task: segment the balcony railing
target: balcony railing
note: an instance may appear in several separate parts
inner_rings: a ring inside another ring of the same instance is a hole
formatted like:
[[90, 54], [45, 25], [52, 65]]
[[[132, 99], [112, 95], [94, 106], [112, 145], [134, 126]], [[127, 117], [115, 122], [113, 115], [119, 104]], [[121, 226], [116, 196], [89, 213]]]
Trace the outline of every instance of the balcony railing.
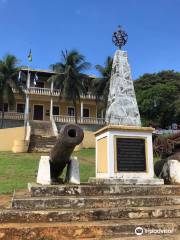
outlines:
[[[78, 123], [81, 124], [90, 124], [103, 125], [105, 123], [103, 118], [99, 118], [87, 117], [82, 117], [84, 118], [78, 117], [77, 120]], [[75, 123], [75, 117], [73, 116], [59, 115], [55, 115], [53, 116], [55, 121], [55, 122], [68, 123]]]
[[[4, 119], [21, 120], [24, 120], [24, 113], [10, 112], [5, 112], [4, 115]], [[2, 112], [0, 112], [0, 118], [2, 118]]]
[[[34, 95], [39, 95], [54, 96], [59, 96], [60, 94], [60, 90], [56, 89], [52, 89], [54, 90], [52, 92], [50, 88], [42, 88], [34, 87], [30, 87], [29, 90], [25, 89], [24, 88], [25, 93], [28, 93]], [[90, 99], [95, 100], [96, 97], [90, 93], [86, 94], [88, 95], [81, 95], [81, 98], [84, 99]], [[13, 88], [13, 92], [15, 93], [19, 93], [18, 92], [17, 90]]]
[[[79, 117], [78, 117], [77, 120], [78, 123], [81, 124], [99, 125], [104, 125], [105, 123], [103, 118], [84, 117], [83, 118]], [[66, 123], [75, 123], [75, 118], [74, 116], [58, 115], [54, 115], [53, 117], [55, 122]], [[24, 113], [10, 112], [5, 112], [4, 115], [4, 119], [17, 120], [24, 120]], [[0, 112], [0, 120], [2, 117], [2, 112]]]
[[29, 90], [29, 94], [45, 95], [46, 95], [50, 96], [51, 94], [51, 89], [47, 88], [41, 88], [31, 87]]

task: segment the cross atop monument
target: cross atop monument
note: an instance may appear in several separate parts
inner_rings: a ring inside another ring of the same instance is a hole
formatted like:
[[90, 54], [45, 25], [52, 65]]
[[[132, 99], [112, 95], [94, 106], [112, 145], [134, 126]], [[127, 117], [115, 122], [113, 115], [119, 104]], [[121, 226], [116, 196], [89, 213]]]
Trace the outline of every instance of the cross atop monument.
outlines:
[[128, 34], [123, 30], [121, 24], [120, 26], [119, 24], [118, 29], [117, 31], [113, 33], [112, 38], [112, 40], [116, 47], [117, 46], [120, 50], [127, 42], [128, 38]]

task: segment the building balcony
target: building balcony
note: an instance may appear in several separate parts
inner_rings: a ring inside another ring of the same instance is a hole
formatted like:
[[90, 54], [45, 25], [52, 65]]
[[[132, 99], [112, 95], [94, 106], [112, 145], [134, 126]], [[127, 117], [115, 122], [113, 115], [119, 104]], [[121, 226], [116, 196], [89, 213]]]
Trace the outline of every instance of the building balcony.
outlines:
[[[93, 125], [91, 124], [98, 125], [104, 125], [105, 123], [104, 119], [102, 118], [85, 117], [77, 117], [77, 123], [80, 124], [88, 124]], [[74, 116], [58, 115], [54, 115], [53, 118], [54, 116], [54, 120], [55, 122], [66, 123], [75, 123], [75, 118]]]
[[[82, 124], [99, 125], [104, 125], [105, 123], [104, 119], [103, 118], [85, 117], [78, 117], [77, 120], [78, 124]], [[60, 115], [54, 115], [54, 120], [55, 122], [64, 123], [75, 123], [75, 118], [74, 116]], [[12, 112], [5, 112], [4, 115], [4, 119], [11, 120], [24, 120], [24, 113]], [[0, 112], [0, 120], [2, 117], [2, 112]]]
[[[51, 96], [55, 96], [59, 97], [60, 95], [60, 90], [56, 89], [53, 89], [52, 92], [50, 88], [41, 88], [35, 87], [31, 87], [27, 90], [28, 89], [24, 89], [25, 93], [31, 95], [38, 95]], [[81, 95], [81, 98], [84, 99], [89, 99], [94, 100], [96, 99], [95, 95], [90, 94], [92, 93], [87, 93], [87, 95]], [[19, 93], [18, 92], [17, 90], [13, 88], [13, 92], [15, 93]]]
[[[24, 120], [24, 113], [12, 112], [5, 112], [4, 115], [4, 119], [17, 120]], [[2, 112], [0, 112], [0, 120], [2, 117]]]

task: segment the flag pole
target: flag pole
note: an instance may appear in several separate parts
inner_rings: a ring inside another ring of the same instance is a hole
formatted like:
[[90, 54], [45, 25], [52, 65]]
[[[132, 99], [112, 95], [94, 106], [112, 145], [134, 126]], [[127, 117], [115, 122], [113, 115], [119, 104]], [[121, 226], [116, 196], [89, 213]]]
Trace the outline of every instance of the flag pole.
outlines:
[[[29, 126], [29, 98], [30, 82], [30, 68], [28, 63], [27, 79], [26, 84], [26, 100], [25, 115], [24, 124], [25, 126]], [[33, 60], [32, 59], [31, 48], [28, 56], [28, 60], [29, 62]]]

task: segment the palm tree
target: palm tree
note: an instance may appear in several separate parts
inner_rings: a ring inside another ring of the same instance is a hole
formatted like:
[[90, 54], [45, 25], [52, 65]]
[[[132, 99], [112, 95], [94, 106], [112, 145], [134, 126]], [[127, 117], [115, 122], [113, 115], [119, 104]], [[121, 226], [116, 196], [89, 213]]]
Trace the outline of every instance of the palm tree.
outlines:
[[2, 59], [0, 61], [0, 104], [2, 111], [1, 128], [3, 128], [4, 122], [4, 104], [5, 102], [9, 104], [10, 106], [14, 106], [15, 102], [15, 96], [14, 98], [13, 88], [17, 89], [23, 96], [23, 92], [22, 87], [19, 81], [18, 80], [18, 76], [20, 69], [21, 68], [17, 66], [18, 62], [17, 58], [15, 56], [11, 55], [7, 55]]
[[106, 108], [107, 104], [109, 91], [110, 83], [111, 74], [113, 59], [109, 56], [108, 56], [105, 62], [104, 66], [98, 65], [95, 66], [99, 73], [100, 73], [100, 77], [99, 78], [95, 78], [93, 82], [93, 92], [96, 97], [96, 101], [97, 100], [101, 99], [103, 104], [103, 108]]
[[85, 84], [85, 79], [89, 77], [82, 72], [90, 68], [90, 63], [85, 61], [85, 57], [77, 51], [75, 50], [68, 51], [66, 50], [62, 52], [62, 61], [57, 63], [50, 66], [51, 68], [56, 74], [50, 77], [49, 80], [54, 82], [54, 87], [60, 90], [60, 97], [61, 97], [67, 100], [72, 101], [75, 111], [75, 121], [77, 124], [77, 101], [81, 102], [80, 101], [80, 98], [81, 94], [86, 94], [87, 90]]

